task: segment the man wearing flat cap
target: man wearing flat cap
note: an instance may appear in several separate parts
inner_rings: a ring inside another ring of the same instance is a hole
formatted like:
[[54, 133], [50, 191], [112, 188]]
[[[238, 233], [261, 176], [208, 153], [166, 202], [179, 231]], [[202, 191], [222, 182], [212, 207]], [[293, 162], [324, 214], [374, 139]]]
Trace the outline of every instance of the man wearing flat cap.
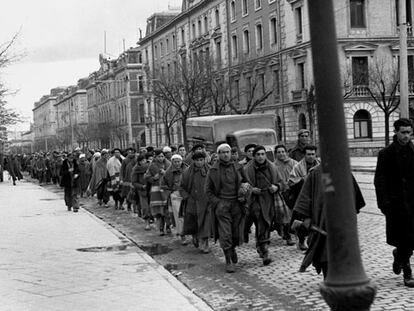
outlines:
[[305, 155], [305, 149], [304, 149], [310, 142], [310, 131], [306, 129], [302, 129], [298, 131], [298, 140], [296, 145], [290, 150], [289, 151], [289, 157], [299, 162], [299, 161], [303, 159]]
[[226, 272], [230, 273], [235, 272], [235, 268], [234, 264], [238, 262], [238, 259], [235, 247], [243, 243], [245, 207], [238, 199], [239, 190], [244, 183], [248, 183], [248, 180], [243, 170], [242, 166], [231, 161], [231, 147], [227, 144], [222, 144], [216, 149], [219, 159], [211, 168], [207, 176], [205, 187], [210, 211], [212, 215], [213, 233], [215, 240], [219, 239], [220, 245], [224, 252], [226, 263]]

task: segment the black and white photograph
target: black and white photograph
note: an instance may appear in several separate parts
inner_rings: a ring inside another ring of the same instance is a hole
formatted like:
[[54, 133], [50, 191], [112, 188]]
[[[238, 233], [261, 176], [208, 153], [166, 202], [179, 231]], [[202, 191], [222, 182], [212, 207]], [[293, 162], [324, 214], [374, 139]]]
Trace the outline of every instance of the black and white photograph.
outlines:
[[414, 311], [414, 279], [410, 262], [414, 249], [414, 73], [413, 0], [38, 0], [4, 1], [0, 15], [0, 311], [144, 310], [149, 311], [364, 311]]

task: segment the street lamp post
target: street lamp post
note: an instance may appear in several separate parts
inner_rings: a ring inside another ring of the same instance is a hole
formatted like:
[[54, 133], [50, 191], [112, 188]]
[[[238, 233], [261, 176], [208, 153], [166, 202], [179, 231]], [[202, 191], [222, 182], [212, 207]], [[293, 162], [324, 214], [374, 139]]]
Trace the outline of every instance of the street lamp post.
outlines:
[[322, 174], [327, 232], [328, 270], [326, 279], [320, 288], [321, 294], [332, 310], [368, 310], [375, 297], [376, 289], [370, 282], [363, 269], [358, 240], [355, 206], [352, 185], [344, 112], [337, 47], [333, 6], [332, 0], [313, 0], [308, 2], [309, 11], [313, 66], [317, 103], [317, 109], [323, 176]]

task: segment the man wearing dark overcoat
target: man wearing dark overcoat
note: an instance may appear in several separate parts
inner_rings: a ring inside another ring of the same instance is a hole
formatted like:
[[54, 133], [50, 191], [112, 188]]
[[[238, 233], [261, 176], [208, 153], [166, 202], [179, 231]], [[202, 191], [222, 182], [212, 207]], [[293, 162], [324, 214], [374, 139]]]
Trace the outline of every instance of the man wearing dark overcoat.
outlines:
[[231, 147], [227, 144], [221, 144], [217, 149], [219, 160], [211, 168], [208, 174], [205, 187], [212, 218], [213, 232], [215, 240], [219, 239], [220, 245], [225, 255], [226, 265], [226, 272], [231, 273], [235, 272], [234, 264], [238, 262], [238, 259], [235, 247], [243, 243], [243, 236], [245, 212], [245, 207], [238, 199], [239, 190], [242, 183], [246, 183], [248, 180], [241, 165], [231, 161]]
[[413, 131], [413, 126], [411, 120], [402, 118], [394, 122], [394, 133], [393, 142], [387, 147], [383, 149], [379, 152], [374, 182], [377, 198], [378, 207], [385, 216], [386, 222], [386, 233], [387, 243], [395, 247], [393, 251], [394, 262], [393, 263], [393, 273], [400, 274], [403, 270], [403, 277], [405, 286], [414, 287], [414, 281], [410, 264], [410, 257], [412, 256], [414, 247], [414, 146], [411, 140], [411, 136]]
[[80, 173], [77, 162], [75, 158], [73, 153], [69, 153], [66, 159], [63, 161], [61, 169], [61, 181], [60, 185], [64, 188], [64, 198], [68, 211], [71, 211], [73, 207], [73, 212], [78, 212], [79, 206], [78, 196], [79, 190], [79, 175]]
[[258, 253], [263, 260], [263, 264], [266, 265], [270, 264], [271, 260], [268, 250], [268, 246], [270, 243], [270, 236], [271, 226], [275, 212], [275, 195], [280, 189], [281, 178], [277, 173], [275, 165], [266, 159], [266, 147], [260, 145], [255, 147], [253, 154], [253, 160], [248, 163], [245, 168], [245, 171], [251, 183], [252, 189], [252, 194], [249, 206], [249, 213], [253, 219], [255, 224], [256, 249]]

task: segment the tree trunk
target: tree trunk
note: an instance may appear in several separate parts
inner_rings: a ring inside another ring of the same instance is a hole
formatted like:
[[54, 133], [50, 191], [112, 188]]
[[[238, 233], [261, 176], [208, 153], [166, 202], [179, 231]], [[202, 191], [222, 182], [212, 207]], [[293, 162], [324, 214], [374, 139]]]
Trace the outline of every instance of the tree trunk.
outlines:
[[188, 150], [188, 146], [187, 133], [186, 125], [187, 117], [182, 116], [181, 122], [182, 128], [183, 143], [185, 146], [186, 150]]
[[385, 146], [388, 146], [390, 142], [389, 133], [389, 120], [390, 114], [389, 112], [385, 112], [384, 114], [385, 126]]
[[167, 122], [164, 124], [165, 128], [165, 132], [168, 146], [171, 146], [171, 139], [170, 128], [167, 123]]

